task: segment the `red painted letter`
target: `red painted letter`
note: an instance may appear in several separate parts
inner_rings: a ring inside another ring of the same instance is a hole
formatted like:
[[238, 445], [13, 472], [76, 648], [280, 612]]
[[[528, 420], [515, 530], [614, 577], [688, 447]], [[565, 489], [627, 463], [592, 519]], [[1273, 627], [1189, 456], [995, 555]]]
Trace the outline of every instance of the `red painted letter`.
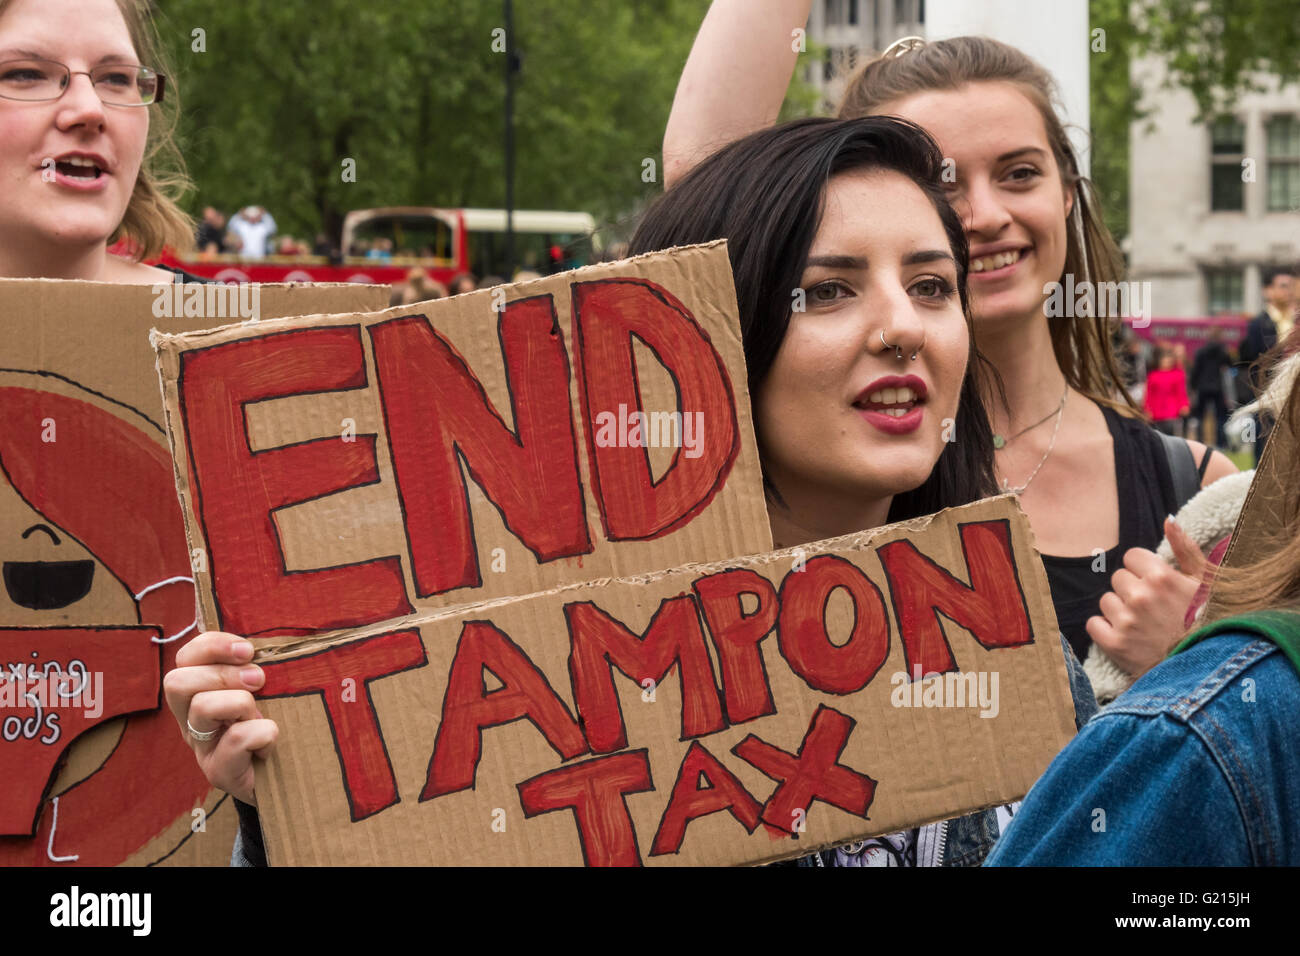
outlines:
[[968, 586], [921, 553], [907, 540], [895, 541], [876, 549], [885, 570], [902, 639], [909, 678], [918, 667], [922, 675], [956, 670], [957, 666], [939, 620], [940, 613], [970, 631], [984, 648], [1024, 645], [1032, 641], [1028, 607], [1018, 578], [1007, 519], [1000, 519], [958, 525], [972, 584]]
[[393, 771], [368, 686], [351, 688], [365, 692], [345, 700], [345, 678], [365, 686], [372, 680], [396, 674], [428, 663], [418, 631], [404, 630], [364, 639], [289, 660], [264, 664], [265, 684], [257, 697], [266, 698], [320, 694], [339, 758], [353, 822], [361, 820], [399, 802]]
[[[660, 285], [641, 279], [606, 279], [572, 284], [575, 337], [581, 372], [579, 382], [592, 476], [607, 536], [611, 541], [654, 538], [674, 530], [703, 510], [722, 486], [740, 447], [733, 395], [726, 368], [705, 332], [680, 302]], [[657, 481], [653, 478], [645, 448], [596, 442], [597, 417], [604, 412], [619, 418], [620, 405], [630, 412], [679, 412], [699, 423], [699, 457], [687, 457], [679, 446], [668, 469]], [[675, 381], [680, 408], [642, 409], [633, 345], [634, 336], [651, 349]]]
[[[744, 789], [743, 783], [696, 740], [691, 745], [682, 763], [679, 774], [653, 843], [650, 856], [679, 853], [687, 826], [692, 820], [726, 809], [751, 835], [758, 825], [762, 805]], [[702, 778], [706, 786], [699, 786]]]
[[358, 325], [289, 331], [182, 353], [178, 383], [184, 430], [191, 458], [191, 482], [194, 506], [206, 540], [220, 629], [244, 635], [297, 634], [373, 623], [410, 613], [399, 559], [389, 558], [327, 569], [286, 571], [273, 512], [278, 509], [379, 481], [373, 435], [315, 440], [257, 452], [251, 450], [245, 422], [246, 404], [293, 395], [363, 388], [367, 383]]
[[693, 596], [683, 595], [662, 601], [643, 637], [638, 638], [632, 631], [591, 602], [577, 602], [564, 606], [571, 641], [570, 674], [576, 703], [593, 753], [604, 753], [624, 749], [628, 744], [612, 668], [616, 667], [640, 686], [647, 678], [659, 683], [675, 664], [680, 665], [683, 739], [715, 733], [725, 727], [709, 651], [700, 624]]
[[[777, 621], [778, 602], [775, 587], [765, 578], [749, 569], [732, 569], [699, 579], [693, 585], [720, 658], [728, 721], [734, 725], [776, 712], [762, 656], [761, 641], [771, 632]], [[751, 615], [744, 612], [742, 595], [754, 595], [758, 606]]]
[[[781, 585], [778, 644], [791, 669], [814, 689], [841, 695], [857, 692], [869, 683], [885, 660], [889, 649], [890, 630], [881, 593], [874, 583], [852, 563], [833, 555], [821, 555], [807, 561], [804, 570], [789, 571]], [[825, 613], [828, 600], [835, 588], [844, 588], [852, 599], [855, 612], [851, 636], [843, 646], [837, 646], [830, 641], [826, 630]]]
[[[481, 754], [483, 730], [527, 717], [561, 758], [570, 759], [589, 750], [578, 725], [545, 678], [523, 651], [489, 621], [468, 621], [464, 624], [451, 669], [426, 785], [421, 794], [421, 801], [473, 787]], [[486, 691], [483, 675], [486, 669], [504, 685], [492, 691]]]
[[562, 809], [573, 809], [576, 820], [585, 863], [589, 866], [641, 866], [641, 860], [635, 832], [625, 801], [625, 795], [653, 790], [646, 749], [586, 761], [534, 777], [518, 785], [520, 799], [526, 818]]
[[405, 518], [414, 575], [421, 598], [482, 583], [461, 459], [475, 482], [499, 510], [507, 527], [543, 562], [590, 551], [570, 402], [569, 366], [550, 295], [511, 302], [501, 315], [498, 327], [510, 393], [514, 432], [501, 418], [463, 357], [419, 315], [394, 319], [370, 327], [391, 455]]
[[795, 832], [800, 810], [805, 817], [812, 802], [819, 800], [865, 819], [874, 795], [875, 780], [837, 763], [856, 721], [826, 705], [819, 705], [797, 755], [791, 755], [750, 734], [731, 750], [779, 784], [763, 808], [762, 821], [787, 833]]

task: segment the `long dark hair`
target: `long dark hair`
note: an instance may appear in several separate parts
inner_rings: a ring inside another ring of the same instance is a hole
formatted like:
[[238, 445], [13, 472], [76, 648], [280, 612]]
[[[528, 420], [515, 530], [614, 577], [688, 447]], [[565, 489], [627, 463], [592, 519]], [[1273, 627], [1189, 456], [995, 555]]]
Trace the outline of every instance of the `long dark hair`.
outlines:
[[[772, 366], [791, 318], [792, 290], [799, 288], [807, 257], [821, 221], [825, 188], [832, 175], [859, 169], [896, 170], [916, 183], [938, 211], [957, 265], [959, 298], [970, 329], [966, 276], [969, 246], [960, 219], [945, 199], [941, 182], [943, 157], [933, 140], [917, 125], [895, 118], [872, 117], [852, 120], [803, 119], [758, 132], [725, 147], [698, 165], [648, 209], [631, 241], [630, 255], [727, 238], [737, 295], [750, 394], [754, 396]], [[889, 516], [891, 521], [924, 515], [996, 493], [991, 428], [971, 370], [980, 358], [971, 332], [971, 359], [960, 392], [960, 404], [952, 441], [946, 443], [935, 467], [922, 486], [894, 496]], [[758, 433], [760, 451], [765, 437]]]

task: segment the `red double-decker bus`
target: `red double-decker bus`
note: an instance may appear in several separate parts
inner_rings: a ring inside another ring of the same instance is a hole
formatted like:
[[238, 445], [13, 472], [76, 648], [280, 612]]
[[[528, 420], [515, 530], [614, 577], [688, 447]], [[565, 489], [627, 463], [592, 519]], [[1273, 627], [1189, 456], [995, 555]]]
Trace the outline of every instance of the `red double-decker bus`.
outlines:
[[[421, 267], [434, 279], [445, 284], [460, 273], [472, 272], [481, 278], [492, 275], [507, 279], [505, 257], [506, 212], [498, 209], [414, 207], [393, 207], [353, 211], [345, 217], [336, 256], [271, 256], [250, 260], [237, 255], [161, 256], [162, 262], [200, 276], [231, 282], [346, 282], [392, 284], [404, 281], [410, 268]], [[525, 211], [513, 213], [515, 267], [546, 273], [584, 265], [598, 258], [600, 251], [593, 217], [583, 212]]]

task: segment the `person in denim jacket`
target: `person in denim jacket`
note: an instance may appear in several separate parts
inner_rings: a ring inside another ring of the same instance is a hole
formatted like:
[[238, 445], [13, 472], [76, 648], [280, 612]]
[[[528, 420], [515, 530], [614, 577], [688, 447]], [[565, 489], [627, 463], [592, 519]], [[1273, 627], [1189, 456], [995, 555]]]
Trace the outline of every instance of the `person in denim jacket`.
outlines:
[[[991, 865], [1300, 865], [1300, 735], [1295, 732], [1300, 710], [1300, 486], [1277, 471], [1277, 481], [1251, 490], [1261, 498], [1253, 512], [1249, 503], [1236, 532], [1266, 542], [1249, 565], [1218, 571], [1210, 600], [1218, 620], [1196, 631], [1089, 723], [1049, 766], [989, 859]], [[1300, 353], [1277, 363], [1273, 384], [1260, 403], [1279, 418], [1268, 455], [1290, 470], [1300, 442]], [[1265, 527], [1260, 515], [1283, 526]], [[1269, 458], [1259, 471], [1267, 482]]]
[[[1300, 754], [1294, 722], [1300, 711], [1300, 658], [1290, 659], [1281, 643], [1259, 634], [1247, 616], [1150, 670], [1126, 693], [1092, 720], [1053, 762], [1034, 787], [990, 857], [987, 865], [1300, 865]], [[1289, 627], [1300, 647], [1300, 614]]]

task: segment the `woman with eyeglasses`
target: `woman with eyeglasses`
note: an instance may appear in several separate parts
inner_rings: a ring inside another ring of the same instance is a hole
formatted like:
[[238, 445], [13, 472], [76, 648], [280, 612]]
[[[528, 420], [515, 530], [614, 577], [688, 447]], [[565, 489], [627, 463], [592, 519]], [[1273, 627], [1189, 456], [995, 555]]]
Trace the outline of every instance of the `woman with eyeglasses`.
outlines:
[[[172, 133], [175, 117], [174, 91], [167, 88], [146, 0], [0, 0], [0, 276], [144, 285], [205, 280], [143, 263], [167, 246], [184, 251], [192, 241], [192, 225], [172, 197], [186, 182]], [[126, 583], [168, 580], [177, 570], [172, 558], [185, 552], [183, 528], [156, 504], [170, 484], [171, 468], [139, 445], [149, 440], [130, 421], [54, 392], [7, 386], [0, 401], [0, 418], [12, 424], [40, 408], [44, 414], [86, 415], [81, 425], [59, 419], [59, 439], [33, 458], [16, 424], [0, 438], [0, 493], [7, 517], [27, 513], [49, 532], [53, 547], [63, 543], [95, 560], [51, 563], [92, 566], [92, 576], [117, 583], [94, 588], [96, 607], [125, 609], [131, 598], [131, 614], [179, 624], [186, 607], [185, 584], [162, 593]], [[81, 738], [73, 761], [90, 759], [99, 766], [80, 782], [41, 794], [40, 827], [48, 826], [49, 838], [0, 840], [0, 857], [5, 863], [121, 859], [129, 847], [158, 836], [149, 825], [189, 812], [202, 791], [163, 725], [143, 716], [103, 723]], [[9, 591], [3, 625], [31, 619], [16, 612], [38, 613], [46, 624], [70, 620], [69, 611], [45, 609], [46, 578], [39, 577], [39, 601], [22, 605]], [[119, 530], [128, 525], [156, 533], [156, 548], [144, 555], [128, 542], [144, 539]], [[152, 762], [149, 780], [128, 780], [130, 768], [143, 754]], [[25, 553], [13, 532], [1, 544], [6, 562]], [[68, 427], [92, 444], [62, 441]], [[175, 645], [162, 644], [163, 664], [173, 658]], [[67, 465], [78, 457], [82, 488]], [[113, 667], [139, 666], [118, 654]], [[130, 256], [109, 252], [120, 240]], [[88, 847], [79, 837], [96, 834]]]
[[[132, 284], [153, 284], [176, 281], [176, 272], [143, 264], [166, 246], [185, 250], [192, 241], [192, 222], [175, 203], [174, 195], [187, 184], [173, 134], [175, 112], [164, 113], [166, 83], [159, 66], [160, 50], [144, 0], [0, 0], [0, 276], [80, 279]], [[124, 238], [132, 252], [129, 258], [111, 253], [109, 247]]]

